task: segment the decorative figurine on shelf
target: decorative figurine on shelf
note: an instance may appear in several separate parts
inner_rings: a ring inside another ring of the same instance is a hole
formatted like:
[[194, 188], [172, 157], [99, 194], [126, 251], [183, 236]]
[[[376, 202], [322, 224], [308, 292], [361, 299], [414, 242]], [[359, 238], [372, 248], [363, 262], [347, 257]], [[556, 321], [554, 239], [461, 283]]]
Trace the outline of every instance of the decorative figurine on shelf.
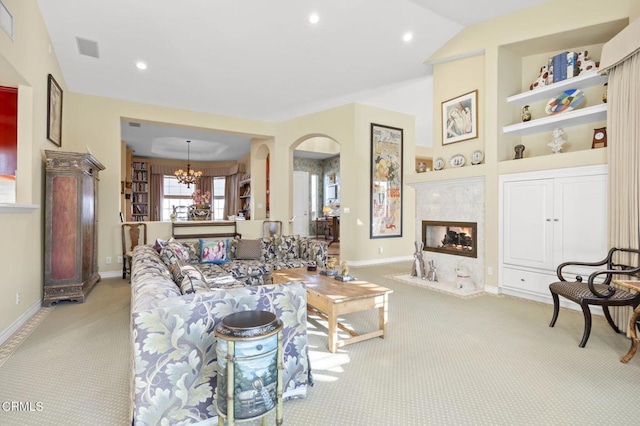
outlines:
[[338, 272], [335, 268], [336, 268], [338, 262], [336, 257], [328, 257], [326, 263], [326, 269], [322, 269], [320, 272], [321, 275], [331, 276], [335, 276], [339, 273]]
[[562, 146], [566, 143], [566, 139], [564, 136], [564, 130], [558, 127], [554, 129], [552, 133], [553, 139], [548, 145], [552, 150], [554, 154], [558, 153], [562, 153]]
[[515, 156], [514, 159], [522, 159], [525, 148], [525, 146], [521, 144], [519, 144], [514, 147], [515, 152]]
[[415, 246], [416, 250], [414, 254], [414, 261], [412, 265], [411, 277], [418, 277], [424, 279], [426, 279], [425, 265], [423, 257], [423, 253], [424, 243], [416, 241]]
[[417, 165], [417, 170], [416, 168], [417, 173], [423, 173], [427, 171], [427, 166], [425, 162], [418, 162]]
[[522, 122], [526, 122], [530, 121], [532, 117], [530, 112], [529, 109], [529, 105], [525, 105], [522, 109], [522, 114], [521, 116]]
[[438, 281], [436, 269], [433, 259], [428, 261], [429, 266], [429, 270], [427, 273], [426, 279], [431, 282], [436, 282]]
[[585, 51], [578, 53], [578, 66], [581, 74], [587, 71], [598, 69], [599, 63], [589, 58], [589, 52], [585, 50]]
[[530, 90], [532, 90], [536, 88], [546, 86], [550, 80], [552, 83], [553, 79], [549, 80], [552, 74], [547, 65], [543, 65], [540, 70], [540, 74], [536, 79], [530, 86]]
[[602, 96], [602, 99], [603, 103], [607, 103], [607, 89], [608, 83], [604, 83], [604, 92]]
[[175, 223], [177, 220], [177, 206], [172, 206], [172, 212], [170, 215], [170, 219], [172, 223]]

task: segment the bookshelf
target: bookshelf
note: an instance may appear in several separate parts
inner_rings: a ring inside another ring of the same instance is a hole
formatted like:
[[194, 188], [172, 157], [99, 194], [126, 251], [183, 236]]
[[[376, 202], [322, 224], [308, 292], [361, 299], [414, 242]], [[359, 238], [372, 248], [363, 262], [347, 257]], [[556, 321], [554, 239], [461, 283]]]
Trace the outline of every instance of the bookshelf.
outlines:
[[149, 175], [148, 162], [137, 159], [132, 160], [132, 182], [131, 205], [131, 221], [149, 221]]

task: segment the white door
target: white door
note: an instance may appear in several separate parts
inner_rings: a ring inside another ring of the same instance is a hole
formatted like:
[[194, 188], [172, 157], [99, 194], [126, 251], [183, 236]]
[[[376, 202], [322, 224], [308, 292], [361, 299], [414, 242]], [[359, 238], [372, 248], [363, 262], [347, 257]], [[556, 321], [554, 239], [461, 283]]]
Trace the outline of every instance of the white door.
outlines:
[[293, 180], [293, 216], [295, 217], [293, 225], [293, 235], [308, 236], [310, 223], [309, 218], [309, 172], [294, 171]]
[[608, 251], [607, 224], [607, 174], [560, 178], [555, 180], [554, 225], [554, 237], [555, 251], [554, 260], [556, 264], [568, 261], [596, 262], [604, 259]]
[[508, 264], [551, 270], [555, 269], [553, 255], [553, 179], [539, 179], [535, 180], [504, 182], [504, 222], [503, 227], [504, 248], [503, 263]]

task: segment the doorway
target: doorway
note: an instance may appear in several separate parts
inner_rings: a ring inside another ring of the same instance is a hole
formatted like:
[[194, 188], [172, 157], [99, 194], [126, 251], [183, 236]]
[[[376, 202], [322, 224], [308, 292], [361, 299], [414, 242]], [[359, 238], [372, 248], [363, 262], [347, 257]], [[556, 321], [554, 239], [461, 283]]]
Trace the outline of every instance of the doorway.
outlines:
[[301, 171], [294, 171], [293, 176], [293, 213], [294, 217], [293, 230], [294, 235], [299, 235], [303, 237], [308, 237], [309, 221], [309, 173]]

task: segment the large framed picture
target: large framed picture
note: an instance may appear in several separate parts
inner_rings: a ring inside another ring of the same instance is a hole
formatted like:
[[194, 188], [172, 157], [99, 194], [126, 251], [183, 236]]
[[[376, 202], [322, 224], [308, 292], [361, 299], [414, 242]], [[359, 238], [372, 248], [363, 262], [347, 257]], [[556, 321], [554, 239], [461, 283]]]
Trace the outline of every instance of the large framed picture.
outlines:
[[443, 137], [442, 144], [444, 145], [476, 138], [478, 137], [478, 120], [477, 97], [478, 91], [475, 90], [444, 102], [442, 102], [442, 133]]
[[47, 138], [52, 142], [58, 146], [61, 146], [62, 126], [62, 111], [63, 91], [50, 73], [48, 76], [48, 89], [47, 124]]
[[371, 123], [371, 163], [370, 238], [383, 238], [402, 237], [402, 207], [403, 157], [403, 129]]

